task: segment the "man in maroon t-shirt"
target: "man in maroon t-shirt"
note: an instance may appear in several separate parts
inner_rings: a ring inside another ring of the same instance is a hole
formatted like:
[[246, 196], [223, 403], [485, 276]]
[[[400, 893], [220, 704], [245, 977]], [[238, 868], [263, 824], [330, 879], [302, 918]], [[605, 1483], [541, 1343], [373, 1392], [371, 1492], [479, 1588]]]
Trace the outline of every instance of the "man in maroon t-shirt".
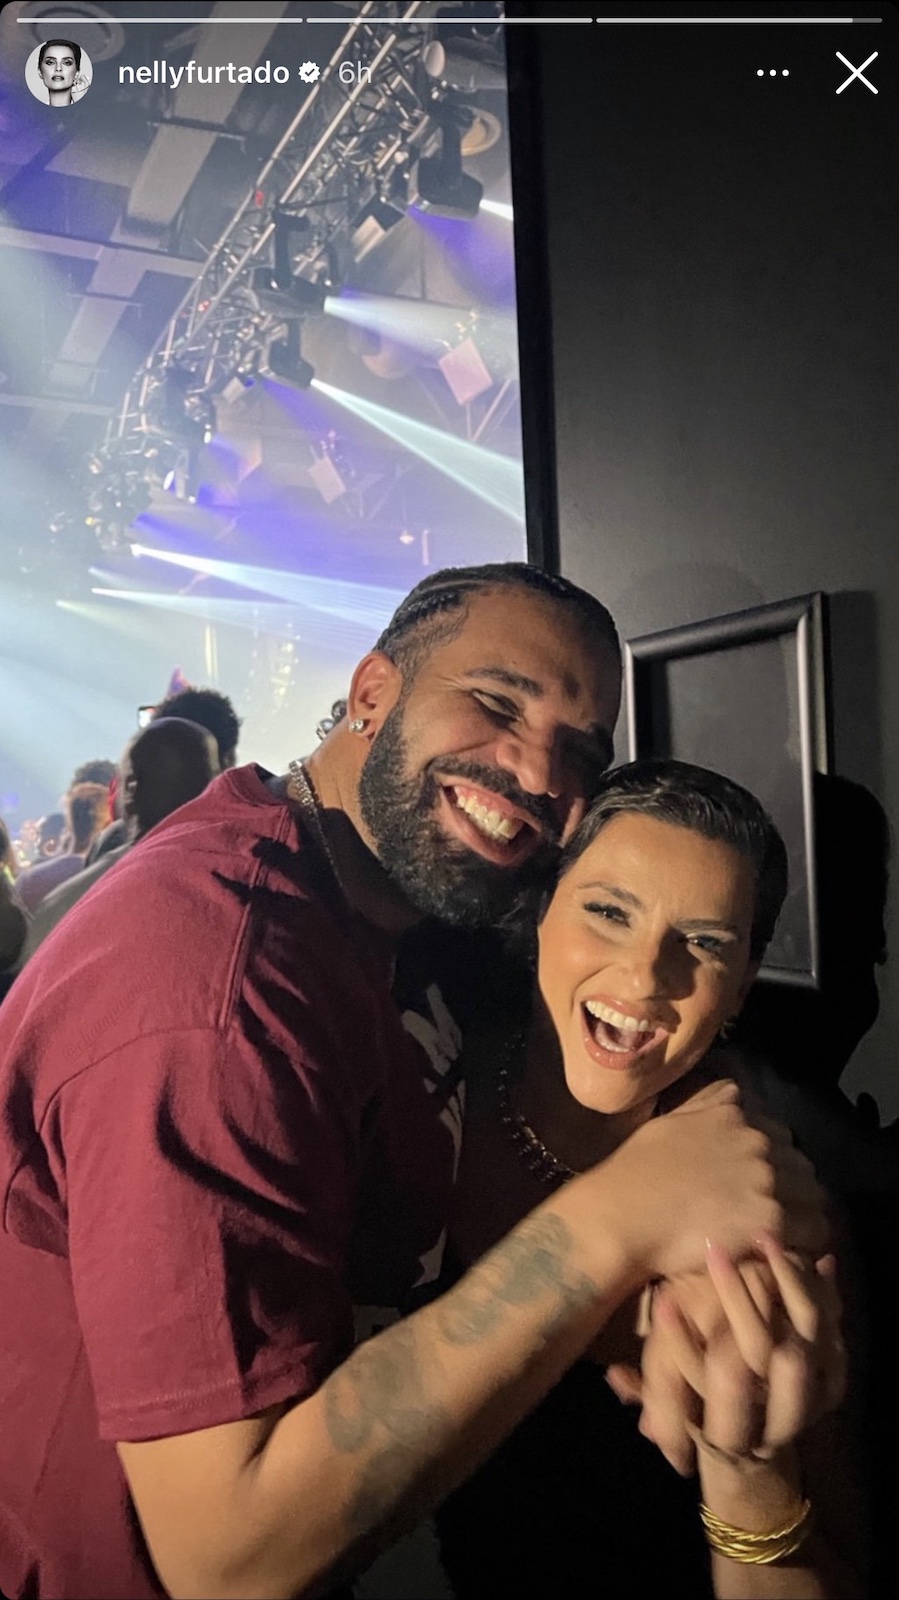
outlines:
[[[459, 1127], [458, 1028], [435, 983], [401, 1015], [391, 993], [396, 940], [425, 916], [462, 926], [491, 925], [583, 814], [595, 776], [609, 763], [621, 674], [614, 625], [598, 602], [562, 580], [512, 565], [435, 574], [413, 592], [352, 678], [346, 712], [315, 755], [279, 780], [251, 766], [227, 773], [151, 833], [50, 935], [0, 1010], [0, 1586], [8, 1597], [274, 1596], [321, 1593], [421, 1516], [498, 1442], [593, 1339], [613, 1308], [695, 1239], [696, 1262], [744, 1160], [748, 1201], [731, 1228], [747, 1249], [771, 1207], [768, 1165], [731, 1147], [712, 1109], [655, 1123], [651, 1185], [628, 1150], [565, 1186], [444, 1296], [354, 1348], [354, 1320], [383, 1329], [413, 1284], [435, 1274]], [[700, 1153], [711, 1149], [726, 1180], [694, 1184]]]

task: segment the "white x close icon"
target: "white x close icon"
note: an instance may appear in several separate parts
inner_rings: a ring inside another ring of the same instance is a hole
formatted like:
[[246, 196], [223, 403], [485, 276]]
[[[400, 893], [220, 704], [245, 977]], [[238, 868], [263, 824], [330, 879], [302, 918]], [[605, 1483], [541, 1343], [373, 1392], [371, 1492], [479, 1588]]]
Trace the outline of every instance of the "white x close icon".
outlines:
[[864, 70], [877, 58], [878, 52], [874, 52], [860, 67], [855, 67], [841, 52], [836, 52], [837, 56], [845, 66], [851, 69], [850, 77], [845, 80], [835, 92], [839, 95], [855, 79], [859, 79], [872, 93], [877, 94], [879, 90], [863, 76]]

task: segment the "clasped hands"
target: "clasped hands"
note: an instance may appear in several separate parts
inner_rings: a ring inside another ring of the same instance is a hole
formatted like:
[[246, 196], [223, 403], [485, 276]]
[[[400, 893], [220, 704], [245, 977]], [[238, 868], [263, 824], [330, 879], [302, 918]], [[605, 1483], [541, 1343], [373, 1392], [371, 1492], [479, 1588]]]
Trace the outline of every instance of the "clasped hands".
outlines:
[[827, 1412], [840, 1404], [846, 1387], [846, 1356], [840, 1332], [841, 1306], [832, 1254], [810, 1261], [783, 1250], [773, 1237], [758, 1240], [758, 1258], [735, 1263], [723, 1248], [710, 1242], [707, 1248], [708, 1273], [686, 1275], [654, 1285], [641, 1331], [644, 1335], [640, 1370], [619, 1364], [608, 1367], [608, 1382], [620, 1400], [642, 1405], [640, 1432], [653, 1441], [679, 1473], [689, 1476], [697, 1467], [697, 1450], [737, 1465], [768, 1462]]

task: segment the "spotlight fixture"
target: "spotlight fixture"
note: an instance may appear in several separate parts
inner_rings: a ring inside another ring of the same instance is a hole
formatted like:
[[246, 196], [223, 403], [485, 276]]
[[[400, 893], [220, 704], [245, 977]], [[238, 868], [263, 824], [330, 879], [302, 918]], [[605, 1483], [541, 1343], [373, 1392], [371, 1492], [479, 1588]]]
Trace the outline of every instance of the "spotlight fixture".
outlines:
[[487, 90], [494, 91], [504, 87], [505, 81], [502, 63], [467, 53], [464, 45], [457, 37], [448, 46], [436, 39], [428, 44], [422, 54], [422, 64], [428, 77], [467, 95]]
[[188, 421], [200, 430], [202, 437], [203, 443], [208, 443], [213, 436], [215, 421], [215, 413], [211, 398], [207, 393], [195, 391], [187, 395], [184, 405], [185, 415]]
[[252, 270], [250, 298], [255, 310], [264, 312], [282, 319], [320, 313], [331, 290], [331, 285], [319, 284], [298, 276], [292, 277], [286, 288], [279, 287], [274, 269], [263, 267]]
[[329, 282], [319, 283], [294, 272], [290, 245], [297, 234], [307, 237], [312, 229], [307, 218], [276, 209], [274, 213], [274, 267], [256, 267], [251, 274], [250, 297], [255, 309], [283, 318], [323, 312], [326, 296], [334, 286]]
[[141, 420], [143, 437], [140, 443], [140, 453], [145, 447], [148, 439], [161, 440], [176, 449], [192, 448], [211, 439], [215, 419], [211, 400], [197, 374], [184, 366], [175, 363], [162, 366], [150, 386]]
[[291, 258], [291, 243], [295, 236], [308, 236], [311, 230], [311, 224], [306, 216], [293, 214], [276, 206], [273, 213], [274, 231], [274, 269], [272, 275], [272, 287], [281, 290], [289, 290], [293, 281], [293, 268]]
[[405, 212], [380, 196], [376, 196], [360, 211], [351, 224], [350, 235], [350, 245], [354, 261], [358, 263], [386, 237], [387, 232], [404, 218]]
[[301, 356], [299, 322], [292, 321], [287, 324], [285, 337], [271, 343], [258, 368], [259, 376], [271, 377], [294, 388], [308, 389], [315, 374], [313, 366]]
[[221, 389], [219, 398], [227, 405], [234, 406], [243, 398], [252, 386], [252, 378], [241, 370], [232, 374], [226, 381]]
[[303, 312], [318, 313], [323, 311], [326, 299], [333, 290], [333, 285], [330, 281], [319, 283], [295, 274], [292, 280], [288, 291], [293, 302], [298, 305]]
[[447, 99], [440, 103], [431, 114], [440, 125], [441, 145], [439, 153], [419, 159], [412, 178], [410, 199], [419, 210], [441, 216], [471, 219], [477, 215], [483, 195], [483, 186], [478, 180], [464, 172], [462, 165], [462, 139], [471, 122], [471, 113], [458, 102]]
[[422, 66], [429, 77], [466, 95], [472, 95], [482, 90], [505, 91], [506, 81], [502, 23], [497, 6], [468, 3], [454, 6], [438, 6], [433, 22], [433, 32], [422, 52]]
[[176, 434], [183, 429], [187, 418], [186, 405], [194, 376], [186, 368], [174, 365], [166, 368], [154, 398], [154, 407], [160, 424], [165, 433]]

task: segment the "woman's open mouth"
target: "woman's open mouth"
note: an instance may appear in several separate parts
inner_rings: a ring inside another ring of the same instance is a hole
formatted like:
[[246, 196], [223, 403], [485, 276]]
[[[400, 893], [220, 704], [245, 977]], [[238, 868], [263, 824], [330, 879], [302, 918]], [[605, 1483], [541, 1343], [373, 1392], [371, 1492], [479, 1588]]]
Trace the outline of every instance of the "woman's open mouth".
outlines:
[[585, 1044], [589, 1054], [602, 1065], [619, 1070], [632, 1066], [655, 1049], [667, 1036], [668, 1030], [654, 1018], [627, 1013], [605, 1001], [590, 999], [582, 1003], [582, 1020]]

